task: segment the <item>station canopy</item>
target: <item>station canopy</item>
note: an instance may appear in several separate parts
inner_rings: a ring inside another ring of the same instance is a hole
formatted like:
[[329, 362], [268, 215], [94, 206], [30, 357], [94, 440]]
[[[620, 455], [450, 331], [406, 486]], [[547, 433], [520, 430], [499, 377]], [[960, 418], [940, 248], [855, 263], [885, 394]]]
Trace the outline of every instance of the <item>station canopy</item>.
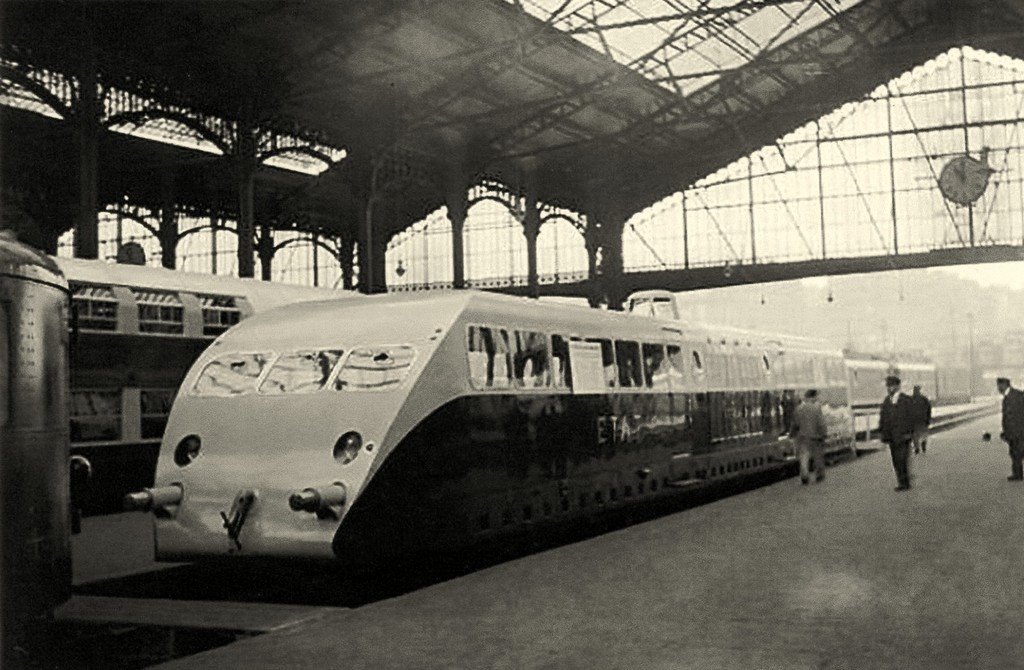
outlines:
[[[391, 225], [392, 233], [444, 203], [438, 177], [455, 166], [519, 189], [527, 171], [534, 175], [542, 202], [582, 210], [595, 193], [615, 199], [626, 213], [639, 210], [955, 45], [966, 44], [1020, 57], [1024, 2], [1009, 0], [381, 0], [370, 2], [312, 2], [256, 0], [154, 2], [6, 2], [1, 9], [3, 61], [10, 70], [28, 66], [75, 77], [94, 55], [101, 84], [201, 120], [209, 127], [246, 120], [283, 137], [302, 138], [343, 158], [307, 188], [309, 177], [293, 169], [267, 169], [257, 189], [280, 199], [301, 191], [320, 226], [327, 226], [358, 180], [349, 178], [390, 157], [410, 173], [403, 184], [403, 212]], [[117, 139], [102, 167], [102, 198], [156, 199], [152, 181], [135, 177], [141, 166], [189, 162], [188, 174], [179, 178], [177, 198], [198, 207], [212, 199], [232, 204], [233, 178], [217, 154], [125, 137]], [[5, 138], [45, 123], [6, 114]]]

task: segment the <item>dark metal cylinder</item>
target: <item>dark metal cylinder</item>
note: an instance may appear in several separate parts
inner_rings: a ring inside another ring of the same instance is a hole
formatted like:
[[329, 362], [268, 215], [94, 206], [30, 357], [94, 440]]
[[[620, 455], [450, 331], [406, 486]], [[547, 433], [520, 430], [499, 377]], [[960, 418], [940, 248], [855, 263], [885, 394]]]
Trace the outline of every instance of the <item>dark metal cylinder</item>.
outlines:
[[37, 620], [69, 597], [71, 581], [69, 486], [67, 283], [52, 260], [0, 232], [0, 533], [3, 549], [0, 589], [0, 635], [3, 641], [4, 666], [17, 666], [31, 647], [31, 636], [40, 629]]

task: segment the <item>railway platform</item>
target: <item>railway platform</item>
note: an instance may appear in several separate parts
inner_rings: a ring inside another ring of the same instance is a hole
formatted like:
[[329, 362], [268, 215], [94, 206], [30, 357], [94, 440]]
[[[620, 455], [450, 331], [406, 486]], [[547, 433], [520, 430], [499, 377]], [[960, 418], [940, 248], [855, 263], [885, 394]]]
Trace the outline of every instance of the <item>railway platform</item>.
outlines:
[[351, 668], [608, 667], [691, 668], [1006, 668], [1024, 665], [1024, 640], [1018, 624], [1024, 601], [1021, 555], [1024, 544], [1024, 484], [1007, 482], [1008, 460], [1004, 443], [980, 441], [983, 431], [999, 432], [995, 414], [932, 436], [926, 456], [913, 457], [914, 488], [897, 494], [890, 460], [883, 451], [832, 468], [823, 483], [804, 487], [792, 479], [498, 565], [422, 589], [352, 609], [339, 609], [286, 628], [164, 664], [165, 668], [320, 668], [326, 663]]

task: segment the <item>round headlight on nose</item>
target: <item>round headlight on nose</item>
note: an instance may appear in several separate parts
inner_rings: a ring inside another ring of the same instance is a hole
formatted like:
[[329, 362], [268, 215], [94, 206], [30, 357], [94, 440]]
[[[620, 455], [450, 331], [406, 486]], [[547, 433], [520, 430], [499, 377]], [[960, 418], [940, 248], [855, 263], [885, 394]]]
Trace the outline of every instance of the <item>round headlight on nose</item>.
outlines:
[[362, 437], [358, 432], [350, 431], [341, 436], [334, 446], [333, 454], [335, 459], [339, 461], [344, 465], [353, 461], [359, 454], [362, 447]]
[[192, 462], [199, 455], [201, 448], [201, 439], [196, 435], [188, 435], [179, 442], [174, 453], [174, 463], [180, 467], [184, 467]]

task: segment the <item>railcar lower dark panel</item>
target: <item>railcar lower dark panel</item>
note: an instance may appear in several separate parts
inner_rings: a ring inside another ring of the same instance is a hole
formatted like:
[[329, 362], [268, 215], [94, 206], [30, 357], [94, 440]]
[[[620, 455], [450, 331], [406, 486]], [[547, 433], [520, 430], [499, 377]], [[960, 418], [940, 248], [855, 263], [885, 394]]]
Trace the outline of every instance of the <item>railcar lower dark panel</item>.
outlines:
[[406, 437], [374, 477], [342, 525], [333, 545], [339, 558], [424, 550], [442, 550], [535, 525], [566, 522], [692, 490], [709, 484], [784, 465], [791, 443], [781, 439], [783, 419], [779, 403], [765, 404], [766, 413], [750, 412], [749, 407], [762, 407], [757, 393], [712, 393], [702, 405], [693, 394], [577, 395], [482, 395], [460, 398], [439, 409]]

